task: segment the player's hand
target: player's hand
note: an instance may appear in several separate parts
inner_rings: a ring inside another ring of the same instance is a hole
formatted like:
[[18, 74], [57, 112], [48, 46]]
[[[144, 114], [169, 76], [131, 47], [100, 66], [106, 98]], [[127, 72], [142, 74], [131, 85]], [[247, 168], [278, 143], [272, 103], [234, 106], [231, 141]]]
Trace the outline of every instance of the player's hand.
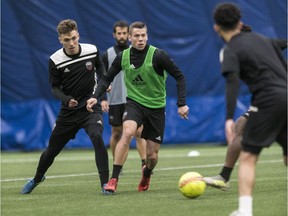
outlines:
[[106, 90], [106, 92], [110, 93], [112, 89], [112, 86], [110, 84], [109, 86]]
[[228, 145], [232, 144], [232, 142], [234, 139], [236, 135], [235, 128], [234, 120], [232, 119], [227, 119], [225, 123], [225, 132], [226, 138]]
[[91, 98], [87, 100], [86, 110], [87, 109], [91, 114], [93, 111], [93, 106], [97, 104], [97, 99], [95, 98]]
[[109, 110], [109, 104], [107, 100], [103, 100], [102, 102], [101, 100], [101, 105], [102, 111], [107, 113]]
[[76, 107], [78, 105], [78, 101], [77, 101], [74, 99], [70, 99], [69, 103], [68, 104], [69, 107]]
[[179, 107], [178, 108], [178, 113], [182, 119], [186, 119], [187, 121], [189, 112], [189, 108], [186, 104], [185, 106]]

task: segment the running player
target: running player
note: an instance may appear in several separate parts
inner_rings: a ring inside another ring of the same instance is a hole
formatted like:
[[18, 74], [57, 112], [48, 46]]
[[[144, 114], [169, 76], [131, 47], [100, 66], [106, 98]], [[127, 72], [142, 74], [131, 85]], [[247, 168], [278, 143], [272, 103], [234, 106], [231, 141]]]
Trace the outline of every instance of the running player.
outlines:
[[[122, 117], [123, 117], [127, 94], [126, 91], [126, 87], [124, 81], [124, 75], [122, 71], [116, 75], [111, 85], [111, 91], [107, 93], [109, 108], [108, 110], [103, 107], [104, 111], [109, 111], [109, 123], [112, 127], [112, 131], [110, 139], [110, 145], [114, 162], [116, 144], [118, 143], [121, 137], [123, 129], [122, 123], [123, 123]], [[106, 71], [108, 71], [118, 53], [121, 52], [129, 47], [128, 42], [128, 30], [129, 26], [127, 22], [122, 20], [116, 21], [113, 26], [113, 36], [117, 43], [112, 47], [108, 48], [102, 57], [102, 60], [104, 64]], [[142, 168], [145, 164], [146, 156], [146, 143], [145, 139], [141, 138], [141, 134], [143, 127], [141, 126], [137, 131], [135, 135], [136, 142], [136, 146], [141, 160], [141, 164]]]
[[95, 45], [89, 44], [79, 43], [79, 34], [77, 24], [74, 20], [68, 19], [60, 22], [57, 27], [59, 40], [63, 47], [50, 56], [49, 65], [50, 81], [52, 88], [52, 92], [62, 103], [61, 109], [58, 116], [50, 137], [48, 147], [41, 155], [34, 178], [30, 179], [24, 186], [21, 193], [28, 194], [38, 185], [45, 180], [45, 173], [52, 164], [55, 158], [61, 151], [70, 139], [74, 139], [79, 129], [84, 128], [91, 140], [95, 151], [95, 160], [100, 179], [100, 185], [104, 194], [108, 194], [103, 187], [108, 181], [109, 177], [108, 154], [102, 138], [103, 126], [103, 122], [101, 112], [101, 106], [98, 104], [93, 107], [93, 112], [88, 112], [86, 108], [87, 101], [91, 96], [97, 84], [96, 78], [101, 79], [105, 71], [98, 49]]
[[163, 141], [165, 122], [166, 88], [165, 84], [167, 76], [166, 71], [176, 80], [177, 84], [178, 101], [177, 102], [179, 115], [184, 119], [188, 119], [188, 112], [189, 108], [186, 104], [186, 87], [184, 74], [180, 70], [177, 65], [173, 62], [166, 52], [151, 45], [147, 44], [148, 37], [146, 24], [142, 22], [133, 22], [129, 28], [129, 38], [132, 47], [125, 50], [116, 57], [106, 76], [101, 80], [96, 90], [94, 97], [88, 100], [87, 107], [88, 111], [93, 111], [91, 108], [97, 103], [97, 99], [108, 87], [114, 78], [122, 69], [125, 75], [125, 83], [127, 90], [127, 101], [124, 114], [123, 130], [123, 134], [116, 147], [112, 176], [105, 189], [112, 192], [116, 191], [120, 171], [127, 157], [131, 138], [135, 135], [137, 128], [143, 124], [143, 128], [142, 137], [147, 141], [146, 156], [146, 164], [143, 169], [142, 173], [142, 177], [138, 186], [138, 191], [146, 191], [149, 187], [151, 174], [158, 161], [158, 154], [160, 145]]

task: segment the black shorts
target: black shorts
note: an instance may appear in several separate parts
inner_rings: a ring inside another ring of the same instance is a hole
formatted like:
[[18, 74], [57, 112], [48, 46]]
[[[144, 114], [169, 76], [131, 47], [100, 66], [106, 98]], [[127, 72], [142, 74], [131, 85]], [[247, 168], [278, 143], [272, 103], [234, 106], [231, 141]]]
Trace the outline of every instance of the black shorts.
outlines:
[[243, 150], [256, 154], [260, 153], [263, 147], [269, 147], [272, 143], [276, 141], [282, 146], [284, 155], [287, 155], [287, 101], [286, 94], [281, 92], [277, 95], [274, 95], [274, 97], [265, 98], [262, 103], [260, 103], [258, 107], [254, 107], [253, 106], [254, 110], [249, 112], [249, 117], [245, 127], [245, 130], [243, 136]]
[[109, 124], [112, 126], [122, 126], [123, 121], [123, 117], [125, 106], [125, 104], [119, 104], [117, 105], [109, 105]]
[[138, 127], [140, 127], [143, 123], [143, 130], [141, 136], [143, 138], [146, 140], [150, 140], [159, 144], [163, 143], [165, 124], [165, 108], [156, 108], [156, 109], [143, 106], [140, 104], [132, 100], [127, 100], [125, 111], [123, 117], [123, 121], [130, 120], [132, 120], [136, 122]]
[[72, 111], [62, 110], [64, 109], [61, 110], [56, 120], [56, 123], [53, 129], [51, 136], [55, 137], [54, 138], [58, 137], [59, 142], [67, 142], [71, 139], [74, 139], [79, 129], [83, 128], [88, 134], [92, 134], [96, 131], [102, 133], [103, 131], [103, 119], [101, 114], [97, 112], [89, 113], [86, 108], [87, 107], [80, 108], [82, 109]]

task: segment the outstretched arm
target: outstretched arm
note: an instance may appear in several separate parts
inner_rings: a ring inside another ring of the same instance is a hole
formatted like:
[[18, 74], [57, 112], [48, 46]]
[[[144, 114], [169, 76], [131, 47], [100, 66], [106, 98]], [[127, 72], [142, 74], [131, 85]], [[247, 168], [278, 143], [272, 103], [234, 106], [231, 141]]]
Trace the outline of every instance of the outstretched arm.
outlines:
[[228, 143], [232, 143], [233, 140], [235, 136], [235, 127], [233, 118], [235, 109], [236, 108], [236, 104], [239, 88], [239, 80], [237, 74], [232, 72], [229, 72], [224, 74], [226, 81], [226, 113], [225, 132], [226, 138]]

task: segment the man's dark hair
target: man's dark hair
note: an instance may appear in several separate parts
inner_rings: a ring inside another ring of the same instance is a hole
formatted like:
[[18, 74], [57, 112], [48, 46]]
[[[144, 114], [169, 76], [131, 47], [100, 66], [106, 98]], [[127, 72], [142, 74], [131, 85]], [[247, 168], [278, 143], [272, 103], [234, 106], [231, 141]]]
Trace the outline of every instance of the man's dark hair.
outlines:
[[239, 9], [235, 4], [229, 3], [221, 3], [217, 5], [214, 10], [213, 17], [216, 24], [220, 26], [223, 30], [234, 30], [239, 22], [242, 16], [241, 17], [241, 13]]
[[61, 34], [65, 34], [69, 33], [74, 30], [78, 31], [78, 29], [76, 21], [75, 21], [71, 19], [68, 19], [60, 21], [57, 27], [57, 31], [60, 37]]
[[244, 24], [243, 24], [241, 28], [241, 32], [252, 32], [252, 30], [251, 26]]
[[136, 28], [143, 29], [141, 28], [146, 28], [147, 30], [147, 27], [145, 23], [138, 21], [134, 22], [129, 26], [129, 34], [131, 35], [133, 29]]
[[128, 22], [123, 20], [120, 20], [116, 22], [115, 23], [113, 26], [113, 32], [116, 33], [116, 27], [121, 27], [122, 28], [127, 27], [128, 30], [129, 26]]

